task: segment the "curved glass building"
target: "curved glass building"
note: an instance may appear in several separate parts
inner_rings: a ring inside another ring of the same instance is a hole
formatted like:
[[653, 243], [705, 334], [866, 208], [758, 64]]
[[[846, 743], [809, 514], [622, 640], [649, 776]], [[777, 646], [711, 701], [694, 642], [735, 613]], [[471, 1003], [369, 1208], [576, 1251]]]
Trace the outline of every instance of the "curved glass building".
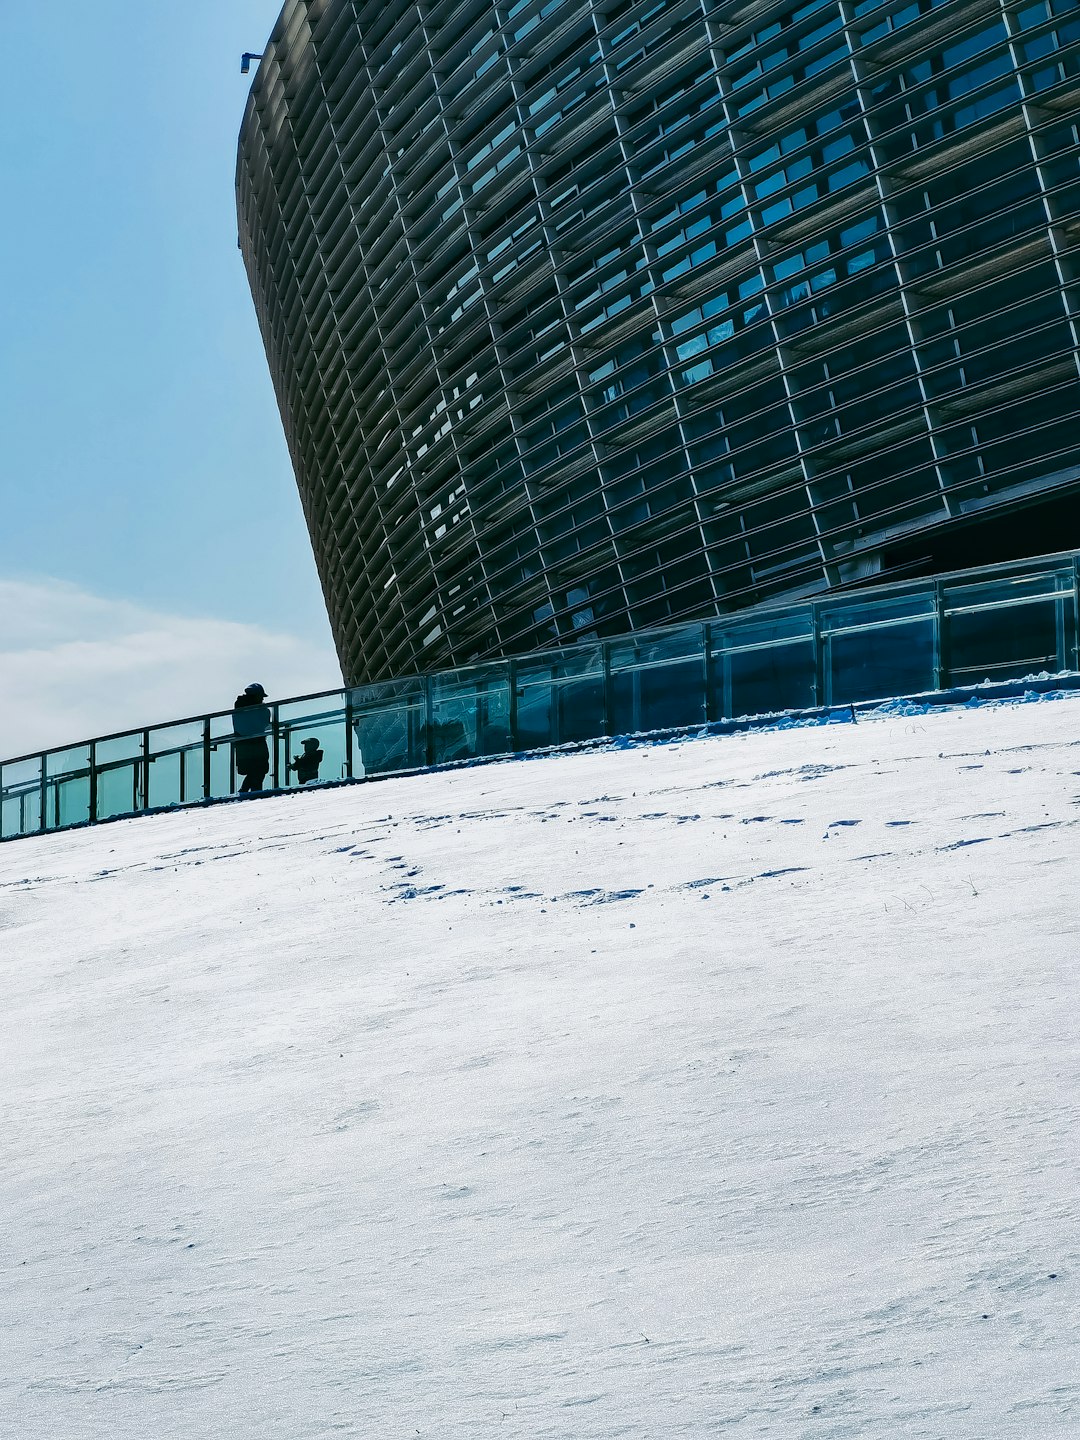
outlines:
[[240, 239], [345, 676], [350, 683], [744, 608], [774, 598], [1080, 545], [1080, 11], [1072, 0], [538, 0], [288, 0], [258, 69], [241, 130], [237, 181]]

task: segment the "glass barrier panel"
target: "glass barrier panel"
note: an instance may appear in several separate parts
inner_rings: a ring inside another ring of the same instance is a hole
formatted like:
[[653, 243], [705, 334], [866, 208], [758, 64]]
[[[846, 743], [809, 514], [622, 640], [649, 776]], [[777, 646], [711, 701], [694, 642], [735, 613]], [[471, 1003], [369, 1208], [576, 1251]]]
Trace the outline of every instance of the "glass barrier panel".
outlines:
[[875, 601], [867, 600], [823, 607], [819, 612], [827, 704], [837, 704], [879, 699], [934, 689], [936, 678], [936, 605], [933, 590]]
[[180, 725], [157, 728], [149, 732], [148, 794], [147, 804], [150, 808], [189, 803], [203, 798], [204, 772], [203, 722], [199, 720]]
[[142, 730], [96, 742], [95, 750], [96, 815], [99, 820], [135, 813], [144, 807], [145, 769]]
[[1073, 579], [1071, 571], [1058, 569], [990, 579], [962, 580], [945, 583], [942, 587], [943, 607], [949, 613], [991, 606], [1010, 605], [1026, 600], [1048, 599], [1072, 591]]
[[353, 775], [361, 779], [365, 775], [382, 775], [393, 770], [413, 770], [428, 763], [428, 691], [423, 679], [414, 674], [409, 680], [387, 680], [371, 685], [357, 685], [348, 698], [353, 729]]
[[705, 721], [705, 627], [694, 625], [686, 629], [648, 638], [630, 638], [608, 642], [611, 703], [611, 734], [630, 733], [700, 724]]
[[827, 704], [846, 704], [868, 700], [884, 700], [893, 696], [918, 693], [935, 689], [935, 663], [936, 643], [934, 617], [830, 635], [823, 639]]
[[91, 817], [91, 790], [90, 745], [82, 745], [62, 751], [45, 754], [45, 823], [47, 829], [88, 822]]
[[1018, 679], [1043, 672], [1054, 673], [1067, 667], [1068, 639], [1076, 631], [1072, 596], [1061, 595], [1057, 600], [1048, 599], [946, 614], [944, 639], [949, 684], [973, 684], [985, 680]]
[[221, 716], [212, 716], [210, 720], [210, 796], [216, 798], [227, 796], [235, 792], [237, 783], [233, 752], [233, 727], [231, 713]]
[[427, 707], [425, 682], [417, 676], [406, 680], [382, 682], [358, 687], [350, 692], [350, 707], [354, 736], [353, 773], [356, 777], [421, 767], [427, 763]]
[[817, 668], [812, 611], [808, 608], [797, 612], [780, 614], [768, 620], [742, 624], [711, 625], [712, 665], [712, 713], [725, 718], [811, 708], [817, 704]]
[[849, 631], [908, 619], [913, 620], [933, 615], [936, 610], [935, 596], [932, 587], [897, 596], [874, 598], [863, 593], [858, 599], [849, 599], [839, 603], [820, 604], [818, 614], [818, 626], [821, 634]]
[[430, 679], [432, 745], [434, 764], [468, 758], [509, 753], [512, 749], [510, 726], [509, 663], [503, 662], [492, 666], [476, 667], [433, 675]]
[[605, 733], [604, 659], [601, 645], [583, 645], [518, 660], [516, 667], [516, 715], [515, 748], [521, 751], [595, 738]]
[[346, 716], [343, 694], [337, 693], [298, 703], [281, 703], [278, 712], [278, 785], [283, 788], [346, 778], [348, 773]]
[[[917, 692], [941, 683], [966, 684], [1065, 670], [1077, 660], [1076, 561], [1057, 557], [968, 572], [937, 581], [910, 582], [654, 632], [583, 644], [429, 676], [384, 682], [277, 706], [268, 783], [288, 785], [422, 767], [429, 763], [501, 754], [614, 734], [699, 724], [709, 715], [736, 717]], [[263, 736], [236, 735], [232, 711], [222, 715], [142, 730], [6, 764], [0, 768], [0, 836], [6, 838], [103, 818], [237, 792], [240, 742]], [[314, 751], [321, 755], [314, 769], [300, 763]]]
[[7, 838], [34, 833], [40, 830], [42, 817], [41, 798], [42, 758], [34, 758], [5, 764], [0, 772], [0, 837]]

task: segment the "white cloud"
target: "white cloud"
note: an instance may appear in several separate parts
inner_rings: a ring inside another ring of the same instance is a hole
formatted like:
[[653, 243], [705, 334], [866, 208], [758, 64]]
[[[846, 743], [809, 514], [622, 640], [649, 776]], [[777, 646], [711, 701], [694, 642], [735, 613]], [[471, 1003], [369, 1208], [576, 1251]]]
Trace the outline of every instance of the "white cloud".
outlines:
[[129, 601], [109, 599], [52, 579], [22, 580], [0, 578], [0, 612], [5, 621], [0, 647], [0, 758], [229, 707], [238, 690], [254, 680], [263, 684], [273, 699], [333, 688], [342, 682], [332, 647], [250, 624], [158, 612]]

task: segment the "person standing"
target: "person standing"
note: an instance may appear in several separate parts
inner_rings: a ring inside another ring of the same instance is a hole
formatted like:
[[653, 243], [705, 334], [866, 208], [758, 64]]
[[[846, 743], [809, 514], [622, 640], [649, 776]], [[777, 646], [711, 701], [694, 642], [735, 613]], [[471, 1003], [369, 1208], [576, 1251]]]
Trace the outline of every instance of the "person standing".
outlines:
[[247, 686], [237, 698], [233, 708], [234, 754], [236, 772], [243, 782], [239, 788], [241, 794], [261, 790], [270, 766], [269, 748], [265, 737], [271, 728], [272, 720], [270, 709], [265, 703], [266, 693], [260, 683]]

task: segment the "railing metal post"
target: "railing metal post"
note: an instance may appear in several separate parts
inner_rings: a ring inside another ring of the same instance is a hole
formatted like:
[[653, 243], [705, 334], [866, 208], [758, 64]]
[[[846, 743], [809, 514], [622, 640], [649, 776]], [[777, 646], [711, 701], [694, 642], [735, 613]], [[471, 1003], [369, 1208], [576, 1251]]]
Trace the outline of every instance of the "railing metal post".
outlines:
[[510, 659], [507, 663], [507, 674], [509, 690], [508, 715], [508, 724], [510, 748], [512, 753], [517, 753], [519, 749], [517, 733], [517, 664], [515, 659]]
[[949, 613], [945, 601], [945, 587], [938, 579], [935, 585], [937, 620], [937, 688], [944, 691], [952, 681], [950, 670], [952, 666], [952, 657], [949, 653]]
[[432, 676], [428, 674], [423, 677], [424, 683], [425, 723], [425, 752], [426, 763], [429, 768], [435, 764], [436, 747], [435, 742], [433, 692]]
[[1073, 560], [1073, 626], [1072, 643], [1070, 651], [1070, 668], [1074, 670], [1080, 669], [1080, 556], [1074, 555]]
[[97, 777], [96, 754], [96, 741], [91, 741], [88, 748], [89, 767], [88, 784], [88, 819], [90, 823], [95, 823], [97, 819]]
[[715, 666], [712, 641], [712, 624], [706, 621], [701, 627], [704, 650], [705, 715], [706, 723], [710, 723], [719, 718], [714, 698], [715, 692]]
[[271, 772], [272, 788], [279, 788], [279, 705], [275, 701], [271, 708], [272, 721], [271, 728], [271, 743], [272, 747]]
[[44, 832], [48, 827], [48, 813], [47, 755], [43, 753], [40, 758], [39, 793], [39, 829]]
[[353, 723], [352, 690], [348, 689], [344, 693], [345, 751], [345, 778], [354, 778], [354, 742]]
[[817, 707], [822, 707], [827, 703], [826, 692], [826, 673], [824, 647], [821, 631], [819, 606], [813, 601], [810, 605], [815, 666], [814, 681], [814, 700]]
[[204, 799], [209, 799], [211, 792], [211, 721], [209, 715], [203, 719], [203, 769], [202, 786]]
[[[1055, 667], [1058, 672], [1067, 669], [1071, 648], [1066, 619], [1066, 604], [1073, 596], [1073, 588], [1070, 583], [1067, 587], [1060, 572], [1055, 578], [1055, 603], [1056, 625], [1055, 644], [1056, 648]], [[1073, 577], [1071, 575], [1067, 578], [1071, 581]]]
[[147, 728], [142, 733], [142, 758], [140, 763], [136, 768], [141, 771], [142, 783], [141, 808], [149, 809], [150, 777], [150, 734]]
[[602, 645], [604, 704], [604, 735], [611, 736], [614, 732], [614, 702], [610, 647], [610, 642], [604, 641]]
[[946, 689], [949, 682], [949, 666], [948, 639], [946, 625], [947, 618], [943, 583], [937, 580], [934, 585], [935, 607], [935, 685], [938, 690]]

